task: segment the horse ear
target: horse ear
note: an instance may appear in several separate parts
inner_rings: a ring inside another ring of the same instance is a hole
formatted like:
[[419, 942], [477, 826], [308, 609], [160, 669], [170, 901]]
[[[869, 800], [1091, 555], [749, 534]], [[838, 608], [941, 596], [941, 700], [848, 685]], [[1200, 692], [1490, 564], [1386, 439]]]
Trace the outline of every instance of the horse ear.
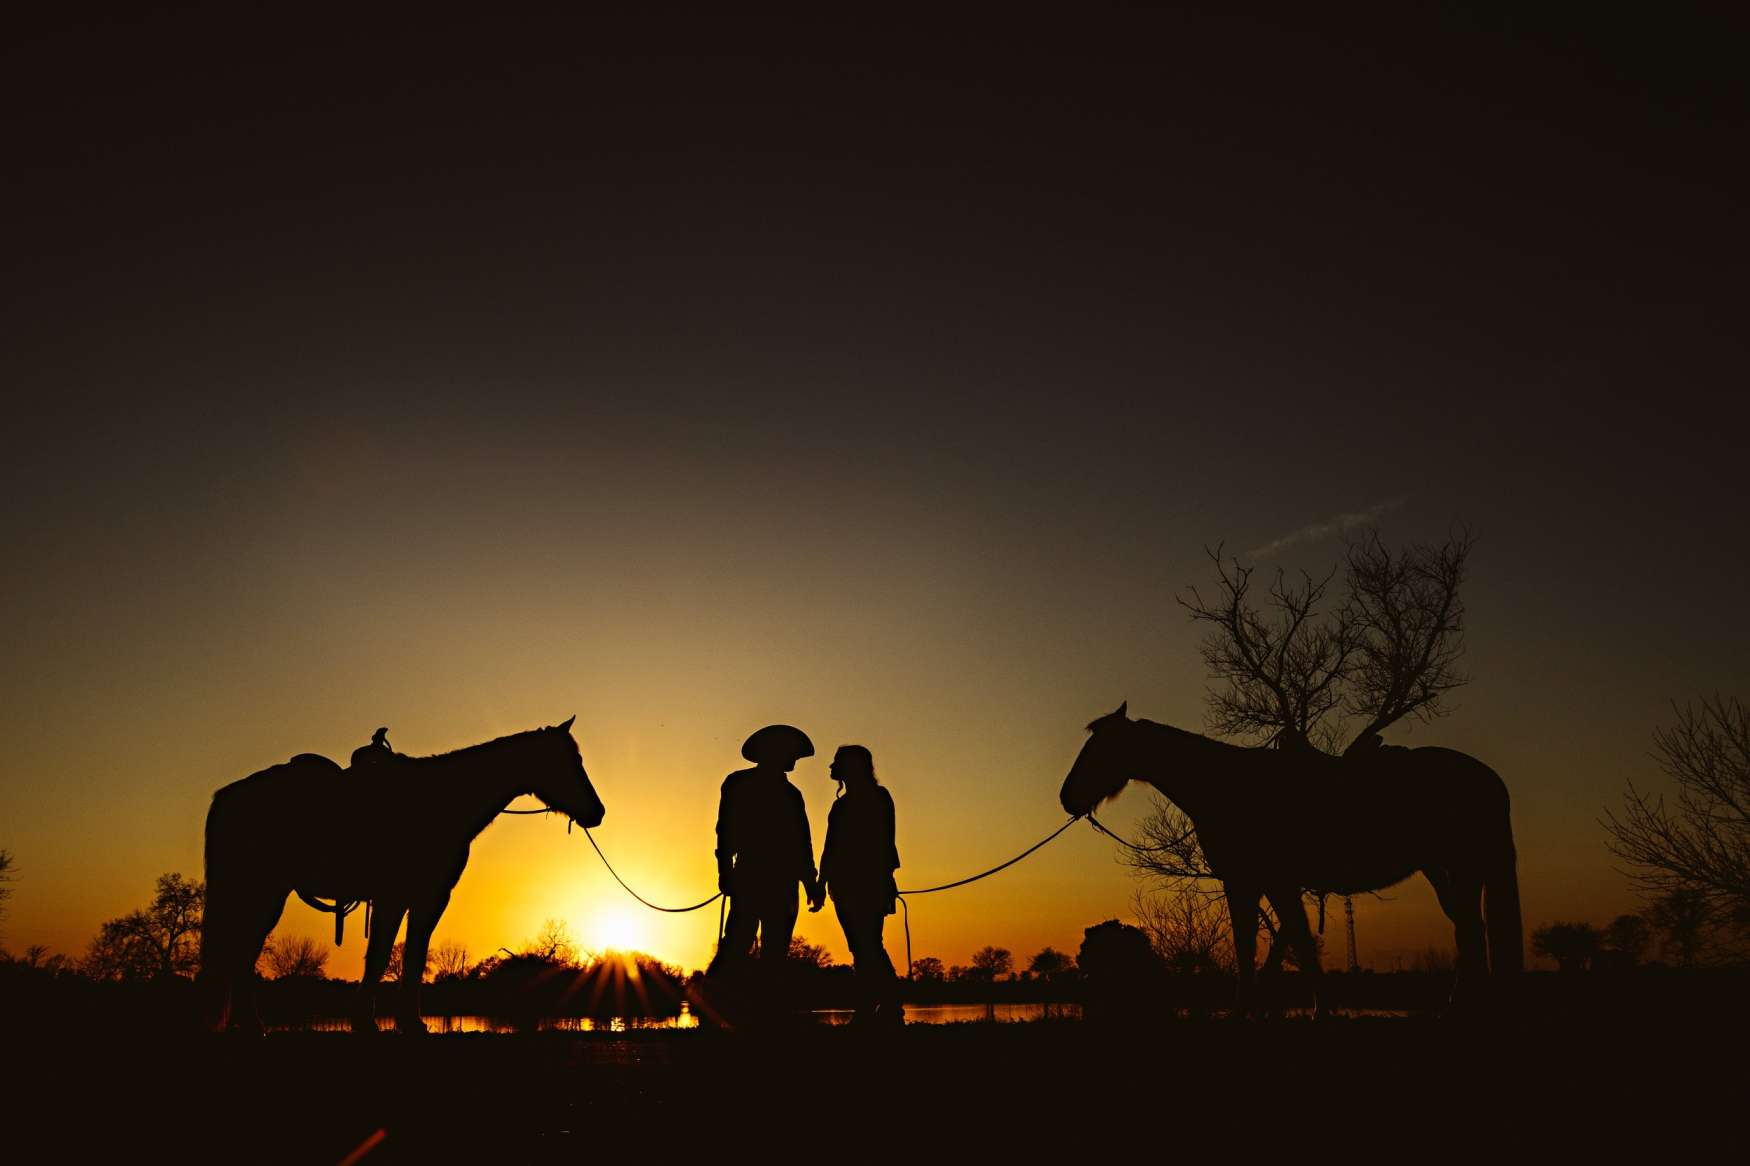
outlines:
[[557, 727], [558, 730], [568, 732], [575, 720], [575, 713], [574, 715]]
[[1126, 718], [1128, 700], [1124, 700], [1113, 715], [1120, 718]]

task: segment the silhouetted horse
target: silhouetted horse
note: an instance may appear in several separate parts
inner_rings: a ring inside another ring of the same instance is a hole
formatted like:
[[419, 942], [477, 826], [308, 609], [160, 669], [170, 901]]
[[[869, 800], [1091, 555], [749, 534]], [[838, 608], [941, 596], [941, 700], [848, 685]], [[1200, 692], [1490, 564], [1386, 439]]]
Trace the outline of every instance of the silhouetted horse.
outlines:
[[589, 828], [601, 823], [605, 809], [591, 784], [569, 729], [575, 717], [559, 726], [527, 731], [434, 757], [391, 759], [366, 768], [344, 770], [322, 755], [304, 754], [217, 790], [206, 822], [206, 901], [200, 977], [207, 991], [210, 1026], [225, 1028], [234, 994], [242, 993], [251, 1026], [259, 1028], [251, 993], [254, 964], [293, 890], [303, 896], [375, 902], [362, 982], [352, 1021], [355, 1030], [374, 1031], [374, 986], [384, 970], [403, 914], [408, 920], [396, 1022], [400, 1031], [422, 1031], [417, 998], [430, 938], [467, 861], [471, 842], [516, 796], [530, 794]]
[[[1310, 749], [1241, 748], [1163, 724], [1126, 718], [1127, 704], [1088, 725], [1090, 735], [1062, 786], [1060, 801], [1070, 814], [1086, 814], [1135, 778], [1152, 784], [1191, 819], [1211, 872], [1224, 884], [1239, 972], [1238, 1009], [1251, 1008], [1259, 899], [1267, 895], [1317, 990], [1318, 954], [1300, 899], [1303, 888], [1351, 895], [1388, 887], [1420, 871], [1427, 876], [1456, 931], [1458, 962], [1455, 1004], [1479, 973], [1510, 974], [1523, 970], [1522, 928], [1508, 792], [1496, 772], [1467, 754], [1441, 748], [1380, 748], [1360, 756], [1339, 759]], [[1482, 903], [1487, 893], [1487, 947]]]

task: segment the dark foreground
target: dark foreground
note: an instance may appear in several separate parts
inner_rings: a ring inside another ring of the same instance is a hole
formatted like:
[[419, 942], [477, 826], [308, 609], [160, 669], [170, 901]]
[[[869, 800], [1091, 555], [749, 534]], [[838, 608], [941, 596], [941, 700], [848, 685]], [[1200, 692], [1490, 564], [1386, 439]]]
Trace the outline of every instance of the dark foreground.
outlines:
[[616, 1153], [667, 1161], [696, 1156], [779, 1161], [991, 1161], [996, 1152], [1100, 1158], [1141, 1153], [1169, 1162], [1208, 1155], [1373, 1161], [1385, 1156], [1539, 1156], [1656, 1146], [1667, 1161], [1738, 1125], [1746, 1093], [1743, 1024], [1696, 1025], [1692, 1018], [1672, 1027], [1645, 1018], [1627, 1026], [1398, 1020], [1167, 1023], [1145, 1028], [1062, 1022], [912, 1026], [895, 1034], [809, 1027], [763, 1036], [697, 1030], [614, 1034], [463, 1035], [414, 1039], [315, 1034], [107, 1041], [89, 1034], [69, 1043], [22, 1042], [8, 1052], [22, 1082], [8, 1090], [8, 1144], [26, 1160], [281, 1162], [558, 1162]]

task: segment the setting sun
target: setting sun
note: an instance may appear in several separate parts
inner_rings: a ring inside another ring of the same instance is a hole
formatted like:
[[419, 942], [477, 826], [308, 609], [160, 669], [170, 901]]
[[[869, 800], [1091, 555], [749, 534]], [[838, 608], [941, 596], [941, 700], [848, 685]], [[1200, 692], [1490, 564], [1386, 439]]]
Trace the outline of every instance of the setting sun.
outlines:
[[596, 911], [585, 926], [586, 946], [596, 951], [642, 951], [648, 943], [647, 930], [642, 921], [621, 905]]

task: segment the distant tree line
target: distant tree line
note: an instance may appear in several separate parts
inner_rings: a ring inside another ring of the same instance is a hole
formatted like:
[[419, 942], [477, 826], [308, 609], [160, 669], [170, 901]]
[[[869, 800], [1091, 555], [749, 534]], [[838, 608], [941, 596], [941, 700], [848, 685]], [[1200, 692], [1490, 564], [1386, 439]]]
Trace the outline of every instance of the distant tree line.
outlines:
[[1551, 922], [1534, 929], [1530, 938], [1533, 953], [1555, 962], [1561, 973], [1628, 970], [1646, 964], [1648, 954], [1657, 948], [1660, 963], [1691, 970], [1705, 963], [1712, 949], [1710, 935], [1713, 919], [1704, 898], [1678, 889], [1656, 898], [1644, 914], [1621, 914], [1603, 929], [1586, 922]]

